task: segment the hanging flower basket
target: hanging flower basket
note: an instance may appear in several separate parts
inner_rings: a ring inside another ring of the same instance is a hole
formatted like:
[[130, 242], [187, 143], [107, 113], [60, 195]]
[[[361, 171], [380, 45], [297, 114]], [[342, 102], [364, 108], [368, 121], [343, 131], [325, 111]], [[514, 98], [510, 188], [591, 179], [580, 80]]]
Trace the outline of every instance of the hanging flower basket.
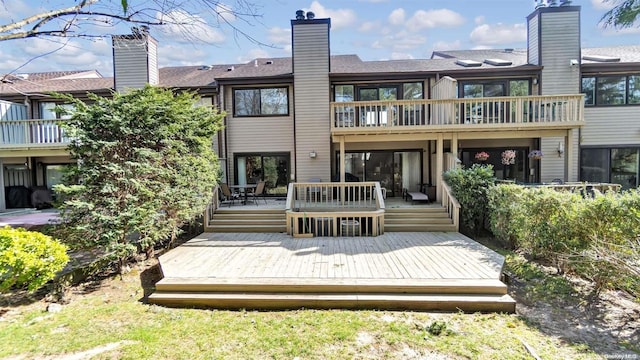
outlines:
[[543, 158], [543, 154], [541, 150], [532, 150], [528, 155], [528, 157], [535, 160], [539, 160]]
[[482, 151], [475, 154], [475, 159], [478, 161], [484, 161], [488, 160], [489, 156], [490, 155], [486, 152]]
[[513, 150], [506, 150], [501, 153], [502, 160], [502, 164], [505, 165], [510, 165], [515, 164], [516, 152]]

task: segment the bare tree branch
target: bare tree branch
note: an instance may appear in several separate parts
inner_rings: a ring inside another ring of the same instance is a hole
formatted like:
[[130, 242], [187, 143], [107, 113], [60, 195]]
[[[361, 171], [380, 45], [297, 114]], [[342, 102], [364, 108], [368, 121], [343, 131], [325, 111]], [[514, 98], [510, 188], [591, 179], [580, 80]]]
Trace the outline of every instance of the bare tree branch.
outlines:
[[615, 6], [604, 14], [600, 21], [605, 27], [612, 26], [618, 28], [627, 28], [637, 26], [636, 20], [640, 14], [640, 0], [605, 0], [605, 2], [615, 4]]

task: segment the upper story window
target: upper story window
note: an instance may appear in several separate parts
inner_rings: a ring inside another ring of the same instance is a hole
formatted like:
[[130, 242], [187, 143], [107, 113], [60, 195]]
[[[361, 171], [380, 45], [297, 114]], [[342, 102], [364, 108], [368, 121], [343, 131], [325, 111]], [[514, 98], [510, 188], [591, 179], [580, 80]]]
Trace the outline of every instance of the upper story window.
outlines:
[[280, 116], [289, 114], [288, 93], [287, 87], [278, 87], [274, 88], [252, 88], [234, 89], [233, 95], [234, 105], [234, 116], [238, 117], [247, 116]]
[[601, 105], [605, 106], [612, 105], [640, 104], [640, 75], [609, 75], [605, 76], [595, 76], [583, 77], [581, 82], [582, 88], [582, 93], [585, 94], [585, 105], [597, 106]]
[[502, 80], [500, 81], [466, 81], [462, 82], [461, 92], [460, 97], [467, 98], [492, 97], [509, 96], [528, 96], [530, 93], [530, 80]]
[[53, 119], [67, 119], [71, 118], [71, 114], [60, 114], [55, 111], [56, 106], [59, 106], [69, 110], [73, 110], [73, 105], [69, 104], [61, 104], [53, 102], [39, 102], [39, 109], [40, 119], [50, 120]]
[[334, 86], [334, 102], [340, 102], [363, 101], [388, 101], [404, 99], [407, 100], [423, 99], [423, 82], [410, 82], [412, 83], [390, 84], [363, 85], [356, 86], [351, 84]]

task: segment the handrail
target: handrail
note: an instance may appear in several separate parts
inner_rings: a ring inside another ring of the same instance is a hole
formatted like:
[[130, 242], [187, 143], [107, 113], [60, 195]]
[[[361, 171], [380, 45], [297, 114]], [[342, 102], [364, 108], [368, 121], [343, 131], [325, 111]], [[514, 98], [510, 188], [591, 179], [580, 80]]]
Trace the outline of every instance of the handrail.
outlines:
[[517, 96], [470, 98], [397, 100], [393, 101], [367, 101], [331, 102], [331, 130], [339, 129], [447, 125], [525, 124], [538, 124], [580, 122], [584, 122], [584, 94], [579, 94], [563, 95]]
[[460, 204], [456, 198], [453, 195], [449, 186], [443, 181], [442, 184], [442, 204], [446, 209], [449, 217], [452, 221], [455, 227], [456, 231], [459, 231]]
[[205, 228], [209, 227], [214, 214], [219, 207], [219, 187], [220, 186], [216, 185], [213, 190], [211, 200], [207, 206], [205, 210], [204, 217], [204, 226]]
[[287, 233], [294, 236], [312, 235], [319, 236], [378, 236], [384, 232], [384, 212], [385, 204], [381, 187], [379, 182], [330, 182], [326, 183], [318, 182], [306, 182], [302, 183], [289, 183], [286, 204], [286, 223]]
[[27, 120], [4, 120], [0, 121], [0, 146], [23, 145], [38, 145], [67, 144], [71, 141], [65, 134], [65, 130], [60, 126], [63, 120], [55, 119], [29, 119]]

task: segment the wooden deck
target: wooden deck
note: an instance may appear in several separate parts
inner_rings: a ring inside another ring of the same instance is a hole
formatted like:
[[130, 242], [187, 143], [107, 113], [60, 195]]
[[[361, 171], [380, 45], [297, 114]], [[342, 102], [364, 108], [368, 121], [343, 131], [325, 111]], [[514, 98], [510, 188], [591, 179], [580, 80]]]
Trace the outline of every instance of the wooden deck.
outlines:
[[150, 296], [150, 302], [167, 305], [227, 308], [376, 308], [430, 310], [501, 311], [515, 311], [515, 303], [506, 293], [506, 286], [499, 281], [504, 260], [502, 256], [458, 233], [386, 233], [380, 236], [363, 238], [323, 237], [300, 239], [277, 233], [204, 233], [160, 257], [160, 263], [164, 277], [156, 286], [156, 292]]

